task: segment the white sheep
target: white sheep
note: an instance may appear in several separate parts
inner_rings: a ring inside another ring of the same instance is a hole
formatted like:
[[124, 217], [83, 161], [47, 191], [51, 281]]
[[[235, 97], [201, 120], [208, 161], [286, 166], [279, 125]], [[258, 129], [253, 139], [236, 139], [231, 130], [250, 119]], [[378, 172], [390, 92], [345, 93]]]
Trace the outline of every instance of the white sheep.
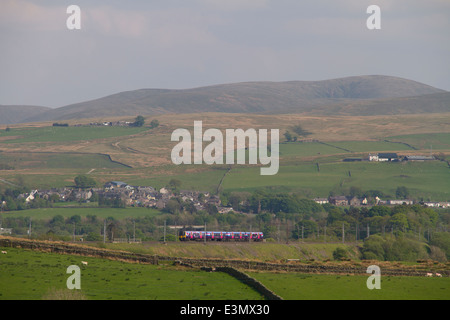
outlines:
[[427, 272], [426, 277], [431, 277], [434, 275], [432, 273], [428, 273]]
[[82, 261], [80, 262], [84, 265], [88, 265], [88, 262], [84, 261]]
[[443, 276], [439, 273], [434, 274], [438, 277], [442, 277]]
[[7, 251], [1, 251], [2, 254], [7, 254]]

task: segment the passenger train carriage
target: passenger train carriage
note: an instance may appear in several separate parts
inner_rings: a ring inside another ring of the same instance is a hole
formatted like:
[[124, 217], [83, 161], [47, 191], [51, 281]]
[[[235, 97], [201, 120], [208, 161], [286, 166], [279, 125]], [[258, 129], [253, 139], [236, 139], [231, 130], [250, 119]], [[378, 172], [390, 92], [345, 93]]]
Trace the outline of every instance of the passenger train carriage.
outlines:
[[241, 232], [227, 231], [229, 232], [221, 231], [183, 231], [179, 237], [180, 241], [191, 241], [200, 240], [205, 241], [205, 236], [207, 241], [263, 241], [264, 237], [262, 232]]

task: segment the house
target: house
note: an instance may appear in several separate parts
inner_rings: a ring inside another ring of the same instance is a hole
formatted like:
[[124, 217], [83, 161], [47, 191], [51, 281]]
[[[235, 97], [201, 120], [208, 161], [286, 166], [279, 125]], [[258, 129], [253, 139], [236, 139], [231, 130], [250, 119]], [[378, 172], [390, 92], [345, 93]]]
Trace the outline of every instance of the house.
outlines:
[[113, 181], [106, 183], [104, 186], [105, 189], [109, 189], [110, 190], [116, 188], [124, 188], [128, 186], [126, 183], [119, 181]]
[[228, 207], [221, 207], [221, 206], [217, 208], [219, 213], [223, 214], [228, 213], [234, 210], [232, 209], [234, 208]]
[[353, 197], [353, 198], [349, 200], [349, 205], [352, 206], [360, 206], [361, 204], [361, 200], [356, 197]]
[[0, 228], [0, 235], [7, 234], [12, 234], [12, 228]]
[[369, 161], [382, 162], [395, 161], [399, 161], [399, 155], [398, 157], [397, 153], [379, 153], [377, 154], [369, 154]]
[[210, 204], [214, 205], [219, 206], [221, 205], [221, 201], [219, 196], [213, 195], [215, 196], [212, 196], [206, 201]]
[[326, 198], [315, 198], [314, 201], [319, 204], [324, 204], [329, 203], [329, 200]]
[[348, 205], [348, 199], [344, 196], [337, 196], [333, 197], [330, 197], [329, 199], [329, 203], [333, 204], [337, 206], [343, 206]]
[[388, 200], [388, 204], [393, 205], [410, 205], [414, 204], [414, 201], [412, 200], [402, 199], [404, 200]]
[[25, 200], [27, 203], [34, 200], [35, 198], [35, 196], [38, 192], [38, 190], [35, 190], [33, 191], [27, 196]]
[[378, 154], [369, 154], [369, 161], [379, 161]]
[[440, 207], [440, 203], [438, 202], [424, 202], [424, 205], [428, 207]]

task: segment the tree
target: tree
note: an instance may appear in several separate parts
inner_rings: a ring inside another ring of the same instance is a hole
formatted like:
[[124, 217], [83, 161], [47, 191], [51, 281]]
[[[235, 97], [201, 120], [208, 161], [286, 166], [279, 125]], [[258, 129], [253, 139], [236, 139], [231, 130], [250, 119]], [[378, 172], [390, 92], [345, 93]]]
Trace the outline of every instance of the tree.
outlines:
[[336, 260], [341, 260], [347, 258], [347, 252], [344, 248], [338, 247], [333, 252], [333, 259]]
[[401, 186], [397, 187], [396, 191], [395, 195], [396, 194], [397, 199], [407, 199], [409, 196], [409, 190], [404, 186]]
[[81, 188], [91, 188], [96, 186], [96, 183], [94, 179], [89, 177], [85, 175], [78, 175], [74, 180], [76, 187]]
[[179, 192], [179, 188], [181, 187], [182, 182], [180, 180], [176, 179], [171, 179], [166, 187], [167, 188], [173, 192]]
[[301, 137], [305, 137], [312, 134], [312, 133], [306, 130], [304, 130], [300, 124], [299, 124], [292, 127], [292, 131], [296, 133], [297, 135]]
[[159, 121], [156, 119], [155, 119], [150, 122], [150, 126], [152, 129], [158, 127], [159, 125]]
[[291, 133], [288, 131], [287, 130], [284, 134], [285, 137], [287, 142], [291, 142], [293, 138]]
[[144, 117], [140, 115], [135, 118], [135, 122], [133, 124], [134, 127], [142, 127], [144, 125], [145, 121]]

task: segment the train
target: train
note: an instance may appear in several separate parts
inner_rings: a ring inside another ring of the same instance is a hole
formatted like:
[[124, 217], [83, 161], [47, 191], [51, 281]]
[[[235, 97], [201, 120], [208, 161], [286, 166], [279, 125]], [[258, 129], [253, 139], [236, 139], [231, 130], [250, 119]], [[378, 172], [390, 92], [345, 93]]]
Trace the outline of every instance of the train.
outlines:
[[248, 241], [264, 241], [264, 236], [262, 232], [256, 232], [222, 231], [182, 231], [179, 237], [180, 241]]

